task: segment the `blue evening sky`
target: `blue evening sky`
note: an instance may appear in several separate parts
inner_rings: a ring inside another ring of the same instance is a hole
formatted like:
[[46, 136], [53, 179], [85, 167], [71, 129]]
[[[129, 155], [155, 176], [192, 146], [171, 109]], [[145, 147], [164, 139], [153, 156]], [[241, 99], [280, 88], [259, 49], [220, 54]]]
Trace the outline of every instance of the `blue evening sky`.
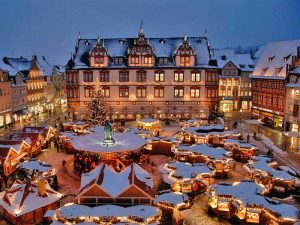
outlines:
[[99, 35], [106, 37], [136, 37], [141, 20], [143, 20], [146, 36], [158, 37], [165, 36], [183, 36], [186, 32], [187, 36], [203, 36], [206, 28], [213, 47], [221, 47], [241, 45], [262, 44], [271, 41], [300, 39], [300, 0], [146, 0], [41, 0], [0, 0], [0, 59], [4, 56], [29, 56], [34, 54], [45, 55], [51, 63], [65, 64], [74, 48], [77, 34], [80, 30], [82, 38], [95, 38]]

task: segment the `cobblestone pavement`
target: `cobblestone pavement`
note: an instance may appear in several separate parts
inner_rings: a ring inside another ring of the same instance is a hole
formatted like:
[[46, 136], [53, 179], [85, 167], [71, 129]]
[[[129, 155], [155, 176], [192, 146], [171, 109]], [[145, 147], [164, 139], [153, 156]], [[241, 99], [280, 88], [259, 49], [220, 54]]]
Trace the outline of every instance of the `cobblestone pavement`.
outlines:
[[[37, 158], [50, 164], [56, 168], [57, 172], [58, 179], [59, 185], [59, 192], [65, 194], [77, 194], [79, 190], [80, 184], [80, 179], [74, 179], [74, 177], [69, 175], [73, 172], [69, 169], [73, 167], [72, 166], [73, 160], [73, 155], [62, 152], [57, 153], [56, 149], [52, 148], [47, 149], [49, 150], [44, 151], [40, 154], [39, 154]], [[66, 160], [68, 165], [66, 169], [69, 171], [65, 172], [62, 170], [62, 160]]]

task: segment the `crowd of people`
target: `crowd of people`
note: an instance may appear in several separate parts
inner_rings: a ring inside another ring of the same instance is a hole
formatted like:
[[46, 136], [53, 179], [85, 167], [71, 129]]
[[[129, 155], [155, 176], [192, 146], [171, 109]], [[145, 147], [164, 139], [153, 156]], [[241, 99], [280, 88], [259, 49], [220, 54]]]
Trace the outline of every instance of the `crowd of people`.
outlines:
[[79, 173], [77, 174], [85, 173], [90, 171], [96, 167], [100, 164], [100, 158], [99, 154], [90, 152], [79, 152], [79, 151], [75, 153], [73, 159], [74, 172]]

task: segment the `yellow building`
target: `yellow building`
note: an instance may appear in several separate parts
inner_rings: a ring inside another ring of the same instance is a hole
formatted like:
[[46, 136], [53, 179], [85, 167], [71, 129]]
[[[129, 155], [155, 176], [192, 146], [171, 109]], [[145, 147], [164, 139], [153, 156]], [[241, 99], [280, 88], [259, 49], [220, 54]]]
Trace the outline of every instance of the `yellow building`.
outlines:
[[12, 106], [11, 87], [11, 83], [8, 78], [8, 74], [0, 68], [0, 128], [6, 127], [10, 124], [12, 123]]
[[252, 72], [254, 68], [254, 63], [251, 58], [250, 54], [236, 54], [233, 49], [228, 49], [221, 51], [215, 51], [215, 55], [220, 69], [219, 82], [219, 109], [225, 112], [228, 112], [242, 110], [250, 110], [252, 105], [251, 80], [249, 76]]

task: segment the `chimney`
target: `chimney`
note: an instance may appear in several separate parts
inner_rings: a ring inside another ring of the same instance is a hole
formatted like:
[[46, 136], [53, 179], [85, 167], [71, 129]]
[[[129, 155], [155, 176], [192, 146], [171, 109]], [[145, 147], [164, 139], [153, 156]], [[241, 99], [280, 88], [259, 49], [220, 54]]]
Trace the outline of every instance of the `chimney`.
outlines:
[[43, 197], [47, 197], [46, 186], [46, 182], [45, 178], [40, 178], [38, 181], [37, 185], [38, 191], [39, 196]]
[[298, 46], [297, 49], [297, 56], [300, 57], [300, 46]]

